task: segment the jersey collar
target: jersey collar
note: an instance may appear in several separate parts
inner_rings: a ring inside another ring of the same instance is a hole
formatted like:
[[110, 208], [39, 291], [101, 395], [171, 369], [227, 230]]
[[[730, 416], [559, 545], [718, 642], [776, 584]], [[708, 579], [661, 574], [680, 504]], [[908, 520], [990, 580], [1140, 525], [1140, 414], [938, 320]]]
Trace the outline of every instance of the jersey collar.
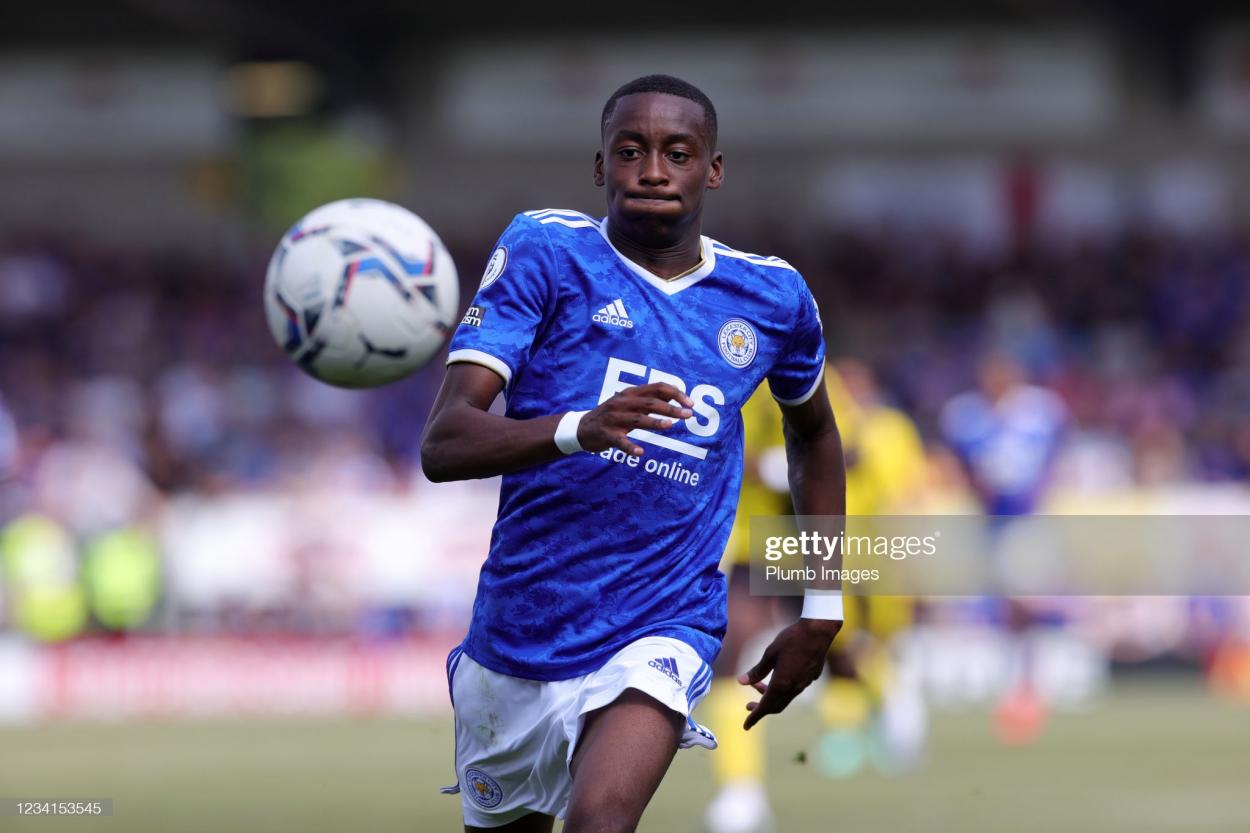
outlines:
[[663, 293], [671, 296], [693, 285], [712, 273], [715, 266], [715, 253], [709, 239], [705, 236], [700, 236], [703, 264], [697, 271], [683, 277], [670, 280], [664, 279], [626, 257], [612, 243], [607, 233], [608, 219], [605, 217], [598, 227], [599, 232], [618, 259], [632, 272]]

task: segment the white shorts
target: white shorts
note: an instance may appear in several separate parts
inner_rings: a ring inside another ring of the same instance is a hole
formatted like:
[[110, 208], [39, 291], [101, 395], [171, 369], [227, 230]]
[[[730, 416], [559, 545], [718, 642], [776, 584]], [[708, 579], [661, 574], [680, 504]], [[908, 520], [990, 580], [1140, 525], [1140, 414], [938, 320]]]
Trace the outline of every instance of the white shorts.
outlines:
[[709, 730], [693, 721], [691, 711], [708, 690], [712, 670], [688, 644], [669, 637], [645, 637], [627, 645], [597, 671], [569, 680], [546, 682], [511, 677], [486, 669], [456, 647], [448, 658], [448, 676], [455, 716], [457, 785], [443, 789], [444, 793], [460, 793], [465, 825], [481, 827], [498, 827], [532, 812], [564, 818], [571, 787], [569, 765], [586, 714], [613, 703], [627, 688], [640, 690], [687, 719], [680, 749], [698, 745], [713, 750], [717, 742]]

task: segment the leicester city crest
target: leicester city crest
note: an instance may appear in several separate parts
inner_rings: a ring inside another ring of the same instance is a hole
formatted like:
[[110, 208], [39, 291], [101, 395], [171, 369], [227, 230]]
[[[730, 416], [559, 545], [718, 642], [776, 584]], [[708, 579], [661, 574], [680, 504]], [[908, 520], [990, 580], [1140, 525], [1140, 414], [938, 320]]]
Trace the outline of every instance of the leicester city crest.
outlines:
[[719, 330], [718, 339], [718, 344], [721, 354], [729, 364], [737, 368], [744, 368], [751, 364], [757, 352], [758, 340], [753, 328], [745, 321], [741, 319], [735, 318], [725, 322]]
[[465, 780], [468, 785], [468, 793], [476, 803], [485, 808], [490, 809], [499, 805], [503, 797], [503, 791], [497, 782], [481, 770], [472, 767], [465, 770]]

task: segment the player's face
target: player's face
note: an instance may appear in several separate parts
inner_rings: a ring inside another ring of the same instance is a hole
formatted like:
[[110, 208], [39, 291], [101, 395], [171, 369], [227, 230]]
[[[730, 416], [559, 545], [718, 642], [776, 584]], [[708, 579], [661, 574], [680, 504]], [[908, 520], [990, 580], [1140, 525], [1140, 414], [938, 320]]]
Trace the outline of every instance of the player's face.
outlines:
[[595, 155], [595, 184], [605, 187], [610, 221], [626, 225], [686, 226], [700, 215], [705, 190], [719, 188], [723, 176], [721, 155], [709, 145], [703, 108], [697, 103], [681, 97], [659, 93], [641, 93], [623, 97], [618, 101], [604, 133], [604, 148]]
[[995, 354], [983, 360], [978, 370], [979, 381], [982, 392], [992, 401], [996, 402], [1017, 386], [1024, 383], [1026, 375], [1021, 365], [1010, 356]]

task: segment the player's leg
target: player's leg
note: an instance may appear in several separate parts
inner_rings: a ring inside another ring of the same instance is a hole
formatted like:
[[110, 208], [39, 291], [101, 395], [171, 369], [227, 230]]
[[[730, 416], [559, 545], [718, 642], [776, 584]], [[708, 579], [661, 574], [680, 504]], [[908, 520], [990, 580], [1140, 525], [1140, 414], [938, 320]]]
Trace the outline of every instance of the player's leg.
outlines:
[[570, 766], [572, 786], [563, 833], [632, 833], [675, 756], [685, 723], [683, 716], [636, 689], [626, 689], [614, 702], [587, 715]]
[[766, 722], [757, 725], [748, 733], [742, 728], [747, 702], [758, 697], [757, 691], [737, 683], [737, 675], [753, 664], [759, 657], [752, 654], [755, 644], [771, 635], [777, 628], [776, 604], [774, 598], [749, 594], [749, 572], [746, 564], [735, 564], [729, 574], [729, 624], [721, 651], [716, 660], [712, 685], [701, 713], [720, 744], [710, 763], [718, 791], [705, 812], [705, 825], [710, 833], [752, 833], [770, 828], [772, 814], [765, 784]]
[[869, 690], [862, 679], [854, 654], [862, 636], [867, 597], [851, 594], [846, 599], [844, 624], [830, 648], [827, 658], [827, 673], [823, 677], [816, 705], [824, 730], [816, 748], [816, 762], [822, 772], [829, 777], [847, 777], [856, 773], [866, 764], [873, 705]]
[[551, 833], [555, 820], [553, 816], [537, 813], [533, 813], [502, 826], [485, 828], [465, 825], [465, 833]]
[[831, 777], [846, 777], [871, 760], [884, 774], [897, 774], [916, 767], [923, 752], [927, 723], [923, 700], [914, 682], [900, 674], [892, 641], [912, 625], [915, 607], [913, 599], [897, 596], [849, 596], [844, 626], [829, 653], [827, 681], [816, 705], [827, 730], [819, 744], [817, 761], [823, 772]]
[[1009, 645], [1012, 680], [1010, 686], [1004, 691], [994, 712], [995, 729], [1000, 741], [1007, 745], [1027, 745], [1036, 741], [1044, 728], [1046, 720], [1045, 705], [1039, 696], [1036, 681], [1036, 660], [1032, 638], [1036, 627], [1042, 621], [1024, 599], [1008, 598], [1002, 601], [1003, 628]]

